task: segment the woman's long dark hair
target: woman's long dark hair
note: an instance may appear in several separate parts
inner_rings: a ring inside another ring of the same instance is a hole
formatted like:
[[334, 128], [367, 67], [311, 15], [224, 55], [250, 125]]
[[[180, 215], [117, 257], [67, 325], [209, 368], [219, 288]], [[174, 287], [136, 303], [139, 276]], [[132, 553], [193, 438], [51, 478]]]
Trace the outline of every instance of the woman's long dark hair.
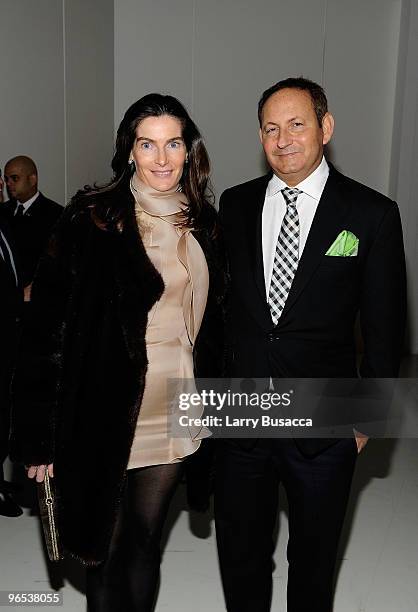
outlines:
[[127, 211], [126, 196], [131, 197], [129, 185], [135, 169], [133, 164], [129, 165], [129, 160], [136, 136], [136, 128], [141, 121], [149, 117], [170, 116], [179, 120], [182, 127], [182, 137], [185, 143], [188, 156], [188, 163], [184, 165], [183, 175], [180, 182], [189, 204], [186, 213], [186, 225], [191, 227], [197, 224], [203, 210], [212, 200], [212, 193], [209, 186], [210, 163], [208, 154], [199, 131], [197, 127], [182, 104], [174, 96], [152, 93], [143, 97], [129, 107], [124, 116], [118, 128], [114, 155], [112, 160], [113, 178], [108, 184], [100, 188], [86, 186], [84, 190], [78, 193], [76, 198], [98, 195], [104, 196], [95, 198], [92, 204], [92, 216], [98, 226], [104, 229], [109, 229], [122, 226]]

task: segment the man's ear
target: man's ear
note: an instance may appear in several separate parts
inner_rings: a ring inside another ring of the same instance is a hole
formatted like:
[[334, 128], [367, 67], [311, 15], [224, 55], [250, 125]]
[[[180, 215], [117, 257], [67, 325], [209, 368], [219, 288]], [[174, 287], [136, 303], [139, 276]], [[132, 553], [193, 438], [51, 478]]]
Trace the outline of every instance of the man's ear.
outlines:
[[31, 186], [34, 187], [38, 184], [37, 183], [38, 178], [36, 174], [32, 174], [30, 175], [29, 176], [29, 181]]
[[323, 141], [323, 145], [325, 145], [330, 141], [334, 131], [334, 124], [335, 124], [333, 116], [328, 112], [324, 115], [322, 123]]
[[263, 129], [259, 128], [259, 134], [260, 142], [263, 143], [263, 139], [262, 130]]

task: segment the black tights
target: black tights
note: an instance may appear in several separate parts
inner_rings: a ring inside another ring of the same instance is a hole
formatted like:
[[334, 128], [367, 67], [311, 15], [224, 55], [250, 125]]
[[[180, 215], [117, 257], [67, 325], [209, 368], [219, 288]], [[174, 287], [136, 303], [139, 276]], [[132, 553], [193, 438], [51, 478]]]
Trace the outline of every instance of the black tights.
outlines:
[[161, 553], [160, 548], [161, 535], [170, 502], [182, 474], [182, 463], [175, 463], [128, 470], [124, 495], [112, 538], [107, 559], [97, 567], [87, 569], [87, 599], [89, 612], [149, 612], [153, 610], [159, 575]]

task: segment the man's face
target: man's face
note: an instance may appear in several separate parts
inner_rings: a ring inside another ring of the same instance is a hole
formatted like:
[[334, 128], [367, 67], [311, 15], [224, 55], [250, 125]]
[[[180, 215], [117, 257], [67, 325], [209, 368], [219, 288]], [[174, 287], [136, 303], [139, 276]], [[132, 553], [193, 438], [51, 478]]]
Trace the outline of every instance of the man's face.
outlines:
[[295, 186], [312, 173], [319, 165], [322, 158], [324, 145], [331, 139], [334, 123], [332, 116], [328, 112], [323, 119], [322, 126], [319, 126], [316, 114], [309, 93], [299, 89], [287, 88], [277, 92], [270, 97], [265, 104], [262, 113], [262, 125], [260, 131], [260, 137], [267, 160], [275, 174], [290, 186]]
[[20, 165], [15, 163], [11, 163], [6, 165], [4, 173], [4, 178], [9, 198], [18, 200], [23, 203], [30, 199], [37, 192], [37, 178], [35, 174], [30, 174]]

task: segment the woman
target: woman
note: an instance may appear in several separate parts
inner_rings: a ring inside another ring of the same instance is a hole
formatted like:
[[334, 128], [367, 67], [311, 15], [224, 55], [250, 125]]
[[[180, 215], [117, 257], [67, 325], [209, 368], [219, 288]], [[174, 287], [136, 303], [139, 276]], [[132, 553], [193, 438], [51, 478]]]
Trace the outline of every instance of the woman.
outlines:
[[87, 565], [87, 596], [90, 611], [152, 610], [159, 573], [161, 532], [171, 497], [187, 464], [208, 432], [203, 429], [190, 432], [182, 439], [170, 438], [167, 431], [167, 378], [189, 378], [197, 376], [219, 376], [224, 285], [215, 211], [207, 199], [209, 160], [200, 133], [180, 102], [172, 97], [151, 93], [129, 107], [118, 129], [111, 184], [101, 189], [88, 188], [77, 194], [63, 214], [38, 269], [32, 290], [31, 319], [26, 322], [21, 358], [14, 380], [15, 417], [12, 438], [12, 457], [29, 465], [28, 476], [42, 482], [46, 468], [54, 478], [59, 499], [60, 535], [66, 551]]

